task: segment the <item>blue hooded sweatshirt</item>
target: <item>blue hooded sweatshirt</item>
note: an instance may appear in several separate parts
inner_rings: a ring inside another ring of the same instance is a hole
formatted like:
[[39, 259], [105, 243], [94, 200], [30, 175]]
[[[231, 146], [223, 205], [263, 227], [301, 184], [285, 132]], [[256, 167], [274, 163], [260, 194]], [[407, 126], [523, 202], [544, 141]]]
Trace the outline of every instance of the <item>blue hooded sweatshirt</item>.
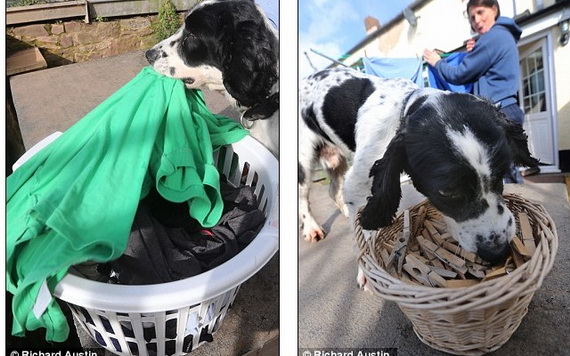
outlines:
[[522, 30], [510, 17], [499, 17], [489, 31], [480, 36], [472, 51], [465, 56], [459, 66], [452, 66], [441, 60], [437, 62], [435, 66], [440, 76], [450, 83], [455, 84], [461, 84], [474, 83], [473, 94], [486, 98], [495, 103], [501, 103], [503, 108], [516, 102], [520, 75], [518, 51], [516, 44], [520, 38]]

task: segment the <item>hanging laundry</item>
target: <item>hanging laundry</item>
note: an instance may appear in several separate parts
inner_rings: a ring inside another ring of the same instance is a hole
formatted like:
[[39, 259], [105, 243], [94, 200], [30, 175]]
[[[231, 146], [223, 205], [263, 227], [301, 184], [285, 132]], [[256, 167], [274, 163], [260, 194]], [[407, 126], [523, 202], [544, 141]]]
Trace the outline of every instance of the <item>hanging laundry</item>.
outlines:
[[213, 163], [212, 153], [217, 147], [238, 141], [248, 133], [233, 120], [210, 113], [206, 106], [201, 92], [186, 90], [182, 81], [161, 76], [147, 66], [137, 76], [79, 121], [51, 144], [36, 154], [7, 178], [7, 263], [6, 268], [7, 290], [14, 295], [12, 309], [14, 316], [12, 335], [24, 336], [26, 330], [46, 328], [46, 339], [50, 341], [63, 341], [68, 337], [69, 327], [61, 310], [50, 294], [71, 265], [89, 261], [103, 262], [119, 258], [125, 249], [139, 201], [155, 186], [159, 193], [168, 200], [188, 203], [189, 214], [205, 227], [215, 226], [222, 214], [223, 205], [219, 189], [219, 175]]
[[[428, 69], [428, 78], [430, 87], [460, 93], [472, 93], [473, 83], [465, 84], [464, 85], [458, 84], [453, 84], [448, 82], [439, 75], [437, 70], [431, 65], [427, 65]], [[456, 52], [442, 58], [443, 61], [450, 64], [455, 66], [459, 65], [467, 53], [465, 52]]]
[[420, 87], [424, 87], [424, 82], [422, 76], [422, 59], [414, 58], [384, 58], [374, 57], [372, 58], [364, 57], [363, 61], [365, 69], [365, 73], [377, 76], [383, 78], [401, 78], [408, 79], [416, 83]]

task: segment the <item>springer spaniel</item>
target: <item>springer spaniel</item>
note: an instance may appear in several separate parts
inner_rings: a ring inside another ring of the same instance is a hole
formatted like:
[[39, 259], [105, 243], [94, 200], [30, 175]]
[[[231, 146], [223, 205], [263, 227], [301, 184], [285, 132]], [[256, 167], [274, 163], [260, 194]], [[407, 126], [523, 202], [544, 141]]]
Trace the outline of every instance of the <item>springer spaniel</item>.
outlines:
[[[400, 175], [403, 171], [409, 175], [416, 189], [427, 197], [432, 204], [444, 214], [450, 232], [463, 248], [477, 253], [485, 260], [495, 262], [505, 257], [516, 228], [513, 216], [502, 199], [503, 179], [512, 162], [522, 166], [537, 166], [537, 160], [531, 157], [527, 145], [527, 138], [521, 126], [509, 122], [494, 105], [473, 95], [446, 92], [428, 88], [418, 88], [413, 82], [403, 79], [383, 79], [343, 68], [320, 71], [308, 77], [300, 86], [299, 163], [300, 219], [305, 240], [317, 241], [325, 236], [323, 230], [311, 215], [308, 198], [312, 166], [320, 160], [331, 177], [330, 194], [352, 223], [360, 210], [360, 223], [369, 239], [373, 230], [389, 225], [393, 220], [401, 198]], [[351, 157], [353, 162], [347, 172], [347, 160]], [[366, 282], [359, 278], [361, 286]]]
[[278, 32], [262, 11], [253, 0], [207, 0], [197, 3], [187, 14], [183, 25], [175, 34], [159, 43], [145, 53], [146, 58], [156, 71], [167, 76], [183, 80], [188, 88], [204, 88], [221, 91], [232, 101], [241, 112], [241, 123], [250, 130], [251, 135], [267, 147], [274, 155], [278, 156], [278, 123], [279, 91]]

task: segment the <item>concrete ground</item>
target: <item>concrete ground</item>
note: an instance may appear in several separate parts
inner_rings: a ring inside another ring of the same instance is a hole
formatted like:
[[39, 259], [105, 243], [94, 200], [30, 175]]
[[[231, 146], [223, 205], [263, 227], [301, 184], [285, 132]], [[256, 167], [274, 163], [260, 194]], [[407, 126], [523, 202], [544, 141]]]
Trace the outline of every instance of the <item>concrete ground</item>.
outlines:
[[[356, 283], [356, 265], [355, 244], [347, 220], [335, 207], [328, 195], [328, 186], [323, 183], [313, 183], [310, 200], [316, 218], [328, 232], [327, 238], [317, 243], [308, 243], [299, 236], [299, 349], [346, 348], [397, 348], [397, 356], [416, 355], [446, 355], [422, 343], [415, 335], [411, 323], [394, 302], [384, 301], [379, 297], [358, 289]], [[541, 289], [537, 291], [521, 324], [506, 344], [492, 355], [570, 355], [570, 246], [568, 239], [570, 232], [570, 211], [566, 185], [557, 183], [529, 183], [522, 185], [507, 185], [506, 192], [516, 192], [543, 205], [552, 217], [557, 227], [559, 242], [559, 247], [554, 266], [544, 281]], [[408, 183], [403, 188], [402, 208], [418, 203], [424, 198]]]
[[[24, 145], [28, 149], [45, 137], [56, 131], [64, 131], [138, 74], [143, 67], [147, 65], [143, 52], [134, 52], [129, 54], [18, 75], [10, 78], [13, 97], [21, 128]], [[242, 285], [233, 306], [221, 327], [214, 336], [214, 341], [203, 345], [194, 351], [192, 355], [276, 355], [279, 336], [279, 294], [278, 290], [279, 274], [279, 258], [277, 254], [262, 270]], [[81, 347], [80, 343], [87, 347], [95, 347], [90, 338], [81, 332], [78, 336], [73, 331], [67, 343], [48, 345], [43, 339], [43, 332], [29, 333], [29, 337], [22, 339], [8, 337], [11, 324], [6, 327], [7, 333], [7, 346], [30, 348], [34, 347], [55, 349], [64, 348]], [[239, 116], [220, 93], [203, 91], [210, 111], [235, 118]], [[7, 314], [12, 313], [7, 303]]]

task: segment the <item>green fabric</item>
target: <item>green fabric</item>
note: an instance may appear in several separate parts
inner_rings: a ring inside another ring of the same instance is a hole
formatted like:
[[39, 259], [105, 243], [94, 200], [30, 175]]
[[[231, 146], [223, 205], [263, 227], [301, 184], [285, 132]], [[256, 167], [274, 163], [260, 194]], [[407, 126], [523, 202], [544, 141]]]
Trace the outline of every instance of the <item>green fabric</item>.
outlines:
[[13, 294], [13, 335], [23, 336], [26, 331], [46, 327], [46, 340], [61, 341], [67, 339], [69, 327], [57, 303], [53, 300], [38, 320], [31, 311], [35, 304], [40, 285], [45, 281], [52, 292], [70, 266], [87, 261], [107, 261], [118, 258], [124, 252], [139, 200], [146, 195], [153, 183], [165, 198], [175, 202], [189, 201], [189, 214], [206, 227], [214, 226], [221, 216], [223, 205], [219, 189], [219, 175], [213, 163], [213, 149], [241, 140], [248, 132], [233, 120], [213, 114], [207, 109], [201, 92], [186, 90], [182, 81], [164, 77], [146, 67], [132, 80], [69, 129], [54, 142], [39, 152], [7, 178], [7, 290]]

